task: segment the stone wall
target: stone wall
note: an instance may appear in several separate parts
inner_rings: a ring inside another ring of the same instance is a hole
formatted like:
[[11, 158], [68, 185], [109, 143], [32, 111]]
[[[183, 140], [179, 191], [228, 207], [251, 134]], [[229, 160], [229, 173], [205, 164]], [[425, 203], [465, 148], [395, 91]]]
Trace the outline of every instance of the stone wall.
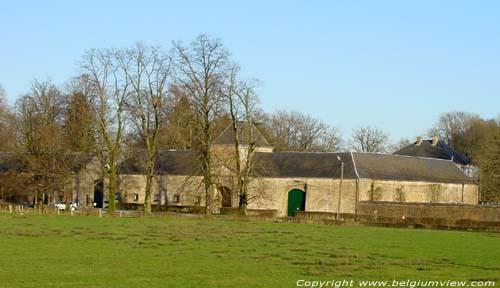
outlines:
[[[382, 201], [400, 203], [444, 203], [477, 204], [477, 186], [473, 184], [456, 184], [398, 181], [386, 181], [367, 179], [361, 179], [358, 183], [352, 179], [344, 179], [342, 185], [342, 192], [339, 213], [344, 214], [356, 214], [357, 198], [361, 201]], [[293, 189], [299, 189], [305, 192], [305, 211], [311, 211], [331, 213], [337, 213], [340, 187], [340, 180], [328, 178], [253, 178], [249, 184], [249, 209], [255, 209], [276, 210], [278, 216], [283, 217], [287, 216], [288, 202], [288, 192]], [[157, 176], [153, 187], [152, 204], [184, 206], [205, 206], [205, 197], [201, 176], [170, 176], [161, 175]], [[144, 199], [145, 175], [120, 175], [120, 190], [123, 202], [142, 204]], [[238, 207], [238, 193], [231, 178], [217, 177], [221, 182], [220, 186], [227, 186], [231, 191], [231, 207]], [[214, 191], [214, 206], [216, 212], [222, 205], [222, 199], [220, 191]]]
[[[249, 209], [272, 209], [278, 211], [278, 216], [282, 217], [287, 216], [288, 202], [288, 192], [293, 189], [299, 189], [305, 192], [305, 211], [337, 212], [340, 183], [340, 179], [320, 178], [262, 178], [260, 179], [254, 179], [250, 185], [249, 196], [254, 199], [249, 204]], [[343, 181], [340, 209], [341, 213], [354, 213], [356, 198], [356, 180], [347, 179]]]
[[493, 207], [473, 205], [439, 204], [398, 203], [376, 202], [360, 202], [357, 218], [360, 222], [387, 224], [409, 226], [466, 228], [489, 229], [500, 230], [500, 207]]
[[[256, 216], [266, 218], [273, 218], [277, 216], [278, 211], [273, 209], [247, 209], [247, 215], [250, 216]], [[220, 214], [225, 215], [231, 215], [236, 216], [240, 215], [239, 209], [236, 207], [232, 208], [228, 207], [223, 207], [221, 208], [220, 209]]]
[[478, 203], [478, 188], [476, 184], [433, 183], [432, 182], [400, 181], [389, 181], [366, 179], [361, 179], [359, 189], [359, 201], [384, 201], [406, 203], [404, 202], [415, 203], [443, 203], [466, 204], [470, 204], [474, 205]]
[[[202, 177], [196, 176], [159, 175], [155, 177], [152, 189], [152, 205], [156, 205], [193, 206], [205, 206], [205, 201], [204, 192], [202, 184]], [[119, 191], [121, 195], [123, 203], [136, 204], [143, 204], [145, 195], [146, 177], [143, 175], [119, 175]]]

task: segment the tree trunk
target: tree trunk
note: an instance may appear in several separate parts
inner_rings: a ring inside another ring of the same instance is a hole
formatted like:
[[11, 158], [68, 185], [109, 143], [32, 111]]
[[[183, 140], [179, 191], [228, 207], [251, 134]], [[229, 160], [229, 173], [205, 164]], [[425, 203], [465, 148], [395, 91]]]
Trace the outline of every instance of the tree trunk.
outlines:
[[149, 214], [152, 212], [151, 209], [151, 194], [153, 178], [154, 178], [151, 172], [149, 171], [148, 170], [148, 174], [146, 177], [146, 188], [145, 193], [144, 208], [144, 212]]
[[116, 169], [115, 165], [114, 167], [114, 162], [111, 162], [110, 169], [108, 177], [109, 181], [108, 188], [108, 194], [109, 192], [108, 199], [108, 211], [112, 213], [114, 213], [116, 208], [115, 201], [115, 196], [117, 188]]

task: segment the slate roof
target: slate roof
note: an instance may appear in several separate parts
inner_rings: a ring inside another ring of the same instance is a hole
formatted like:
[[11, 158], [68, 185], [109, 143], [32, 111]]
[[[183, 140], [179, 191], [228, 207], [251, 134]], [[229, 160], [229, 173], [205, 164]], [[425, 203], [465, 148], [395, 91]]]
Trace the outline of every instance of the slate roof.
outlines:
[[473, 183], [473, 180], [465, 175], [452, 161], [438, 159], [385, 154], [371, 153], [353, 153], [354, 161], [356, 164], [356, 168], [360, 178], [364, 178], [386, 180], [415, 181], [437, 182], [446, 183]]
[[10, 172], [8, 171], [22, 172], [25, 168], [25, 166], [23, 162], [17, 153], [2, 152], [1, 154], [0, 152], [0, 173]]
[[[199, 158], [201, 153], [195, 151], [160, 150], [157, 154], [155, 173], [161, 175], [184, 175], [188, 176], [201, 175], [201, 168]], [[144, 170], [140, 160], [144, 154], [139, 155], [144, 152], [140, 152], [135, 155], [125, 160], [119, 168], [119, 173], [124, 174], [141, 174]]]
[[340, 157], [345, 164], [344, 171], [344, 178], [349, 179], [355, 179], [356, 175], [350, 153], [337, 153], [291, 152], [277, 152], [273, 153], [256, 153], [254, 163], [254, 172], [257, 176], [266, 177], [300, 177], [323, 178], [340, 178], [341, 172], [341, 161], [336, 157]]
[[73, 153], [71, 154], [67, 154], [66, 156], [69, 162], [70, 160], [71, 162], [71, 170], [76, 173], [80, 172], [83, 169], [95, 158], [95, 154], [89, 154]]
[[[255, 154], [253, 174], [258, 177], [295, 178], [328, 178], [339, 179], [341, 175], [341, 161], [344, 161], [344, 179], [354, 179], [358, 178], [382, 180], [435, 182], [444, 183], [473, 183], [472, 179], [466, 176], [452, 161], [439, 159], [375, 153], [347, 153], [281, 152], [269, 153], [259, 152]], [[200, 156], [199, 152], [191, 151], [160, 151], [158, 155], [156, 173], [167, 175], [183, 175], [190, 176], [201, 175]], [[124, 162], [120, 169], [120, 174], [142, 174], [143, 169], [138, 160], [141, 156], [130, 158]]]
[[438, 141], [437, 145], [432, 145], [432, 140], [423, 140], [418, 146], [416, 142], [409, 145], [393, 153], [393, 154], [402, 155], [421, 157], [433, 158], [449, 160], [453, 160], [456, 164], [467, 165], [471, 164], [471, 160], [454, 150], [442, 141]]
[[[249, 133], [249, 129], [251, 129], [253, 141], [258, 147], [273, 147], [269, 143], [257, 128], [255, 125], [240, 121], [237, 124], [237, 130], [239, 138], [240, 143], [244, 145], [250, 145]], [[213, 144], [218, 145], [233, 145], [234, 143], [233, 138], [234, 134], [230, 124], [225, 129], [213, 142]]]
[[[19, 172], [29, 172], [29, 167], [27, 158], [31, 154], [24, 153], [0, 152], [0, 173], [3, 173], [11, 171]], [[70, 153], [65, 155], [64, 161], [69, 164], [72, 172], [78, 173], [88, 165], [94, 158], [93, 154]]]
[[451, 161], [446, 160], [375, 153], [315, 153], [293, 152], [279, 152], [275, 153], [256, 153], [254, 172], [257, 176], [266, 177], [283, 177], [340, 178], [341, 162], [337, 159], [338, 155], [344, 163], [344, 179], [350, 179], [363, 178], [383, 180], [416, 181], [451, 183], [473, 183], [472, 179], [468, 177]]

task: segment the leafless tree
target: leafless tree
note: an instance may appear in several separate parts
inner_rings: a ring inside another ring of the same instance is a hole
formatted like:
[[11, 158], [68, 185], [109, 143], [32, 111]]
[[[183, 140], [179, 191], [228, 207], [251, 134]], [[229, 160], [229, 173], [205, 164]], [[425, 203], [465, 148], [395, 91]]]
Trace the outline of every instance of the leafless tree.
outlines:
[[480, 120], [481, 119], [479, 115], [472, 113], [460, 111], [454, 111], [441, 114], [438, 120], [429, 131], [430, 136], [439, 136], [439, 138], [454, 149], [469, 157], [470, 157], [472, 153], [471, 149], [473, 144], [471, 139], [466, 136], [467, 133], [470, 129], [472, 121]]
[[381, 130], [380, 128], [371, 126], [358, 127], [360, 128], [353, 129], [352, 136], [351, 140], [349, 144], [351, 148], [355, 151], [360, 152], [385, 152], [388, 139], [388, 135]]
[[255, 91], [256, 81], [244, 81], [238, 79], [239, 68], [235, 64], [231, 70], [226, 84], [223, 88], [223, 94], [227, 103], [231, 121], [230, 127], [232, 131], [234, 150], [234, 156], [231, 162], [234, 163], [234, 175], [237, 180], [237, 188], [239, 192], [239, 210], [242, 215], [246, 215], [249, 200], [248, 193], [248, 188], [252, 172], [254, 155], [256, 148], [256, 144], [253, 129], [253, 116], [258, 100]]
[[95, 109], [90, 98], [90, 84], [85, 75], [71, 79], [66, 85], [67, 94], [64, 101], [64, 119], [63, 123], [64, 137], [64, 143], [69, 152], [78, 153], [91, 153], [96, 151], [96, 118], [94, 113]]
[[95, 109], [96, 121], [96, 125], [98, 133], [98, 140], [102, 144], [97, 146], [107, 169], [109, 205], [109, 211], [115, 212], [115, 196], [117, 189], [117, 174], [119, 161], [122, 153], [122, 143], [127, 123], [126, 106], [130, 91], [131, 80], [127, 74], [123, 73], [131, 63], [127, 62], [121, 62], [117, 51], [110, 49], [92, 49], [84, 55], [81, 67], [87, 76], [92, 88], [89, 95], [92, 100]]
[[268, 121], [268, 125], [272, 135], [276, 150], [279, 151], [287, 150], [292, 151], [315, 151], [322, 152], [338, 150], [341, 144], [341, 140], [338, 129], [329, 125], [318, 119], [308, 115], [293, 111], [278, 111], [271, 115]]
[[144, 212], [151, 213], [151, 194], [154, 177], [156, 161], [157, 147], [160, 129], [165, 123], [166, 118], [165, 107], [168, 97], [168, 90], [171, 65], [171, 58], [159, 49], [154, 47], [147, 47], [141, 44], [137, 44], [136, 46], [120, 53], [120, 67], [130, 80], [131, 88], [130, 97], [128, 107], [135, 132], [139, 135], [141, 141], [146, 148], [145, 171], [146, 181], [144, 207]]
[[62, 144], [62, 124], [63, 114], [62, 95], [59, 89], [49, 81], [43, 82], [35, 81], [30, 92], [19, 99], [16, 104], [16, 112], [19, 150], [22, 154], [23, 161], [27, 163], [28, 167], [32, 174], [32, 182], [34, 186], [34, 193], [33, 197], [36, 204], [42, 204], [37, 201], [44, 199], [45, 194], [48, 198], [47, 201], [50, 203], [55, 190], [61, 190], [66, 191], [66, 186], [70, 167], [66, 162], [64, 146]]
[[205, 35], [199, 35], [189, 46], [185, 46], [181, 43], [174, 43], [174, 50], [176, 57], [175, 65], [176, 71], [176, 79], [177, 85], [189, 98], [195, 114], [195, 120], [196, 130], [200, 131], [200, 138], [199, 138], [201, 157], [200, 161], [202, 168], [204, 189], [205, 191], [205, 214], [211, 214], [213, 209], [213, 197], [214, 181], [212, 171], [212, 166], [211, 145], [214, 134], [214, 127], [220, 112], [221, 100], [221, 89], [230, 68], [230, 64], [228, 53], [219, 39], [213, 39]]
[[398, 142], [391, 145], [388, 148], [389, 151], [387, 152], [391, 152], [391, 153], [399, 150], [413, 143], [412, 141], [407, 138], [400, 138], [400, 140]]
[[11, 110], [7, 104], [6, 95], [6, 91], [0, 83], [0, 139], [3, 139], [0, 145], [0, 151], [14, 151], [15, 146], [14, 131], [14, 123], [13, 114]]

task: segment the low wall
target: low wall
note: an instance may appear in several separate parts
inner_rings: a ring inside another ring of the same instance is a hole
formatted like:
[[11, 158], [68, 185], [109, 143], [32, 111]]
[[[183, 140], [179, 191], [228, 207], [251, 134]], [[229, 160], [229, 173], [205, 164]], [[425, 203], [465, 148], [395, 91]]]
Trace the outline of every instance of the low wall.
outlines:
[[[162, 205], [152, 204], [151, 207], [152, 212], [170, 212], [187, 213], [202, 214], [205, 210], [205, 206], [196, 206], [174, 205], [166, 205], [168, 206]], [[128, 210], [143, 211], [144, 209], [144, 204], [128, 203], [123, 203], [117, 208], [120, 209]]]
[[[278, 212], [278, 210], [274, 209], [247, 209], [247, 215], [250, 216], [255, 216], [267, 218], [273, 218], [277, 216]], [[225, 215], [231, 215], [235, 216], [239, 215], [239, 208], [227, 207], [221, 207], [220, 210], [220, 214]]]
[[[335, 213], [330, 212], [304, 211], [295, 211], [294, 214], [294, 218], [298, 220], [300, 221], [298, 222], [319, 222], [332, 221], [336, 221], [337, 219], [337, 214]], [[338, 217], [340, 221], [350, 220], [354, 220], [354, 214], [346, 213], [339, 213]]]
[[500, 207], [452, 204], [429, 204], [407, 203], [371, 202], [360, 202], [358, 206], [358, 211], [357, 220], [361, 222], [370, 223], [424, 227], [472, 229], [483, 229], [500, 230]]

